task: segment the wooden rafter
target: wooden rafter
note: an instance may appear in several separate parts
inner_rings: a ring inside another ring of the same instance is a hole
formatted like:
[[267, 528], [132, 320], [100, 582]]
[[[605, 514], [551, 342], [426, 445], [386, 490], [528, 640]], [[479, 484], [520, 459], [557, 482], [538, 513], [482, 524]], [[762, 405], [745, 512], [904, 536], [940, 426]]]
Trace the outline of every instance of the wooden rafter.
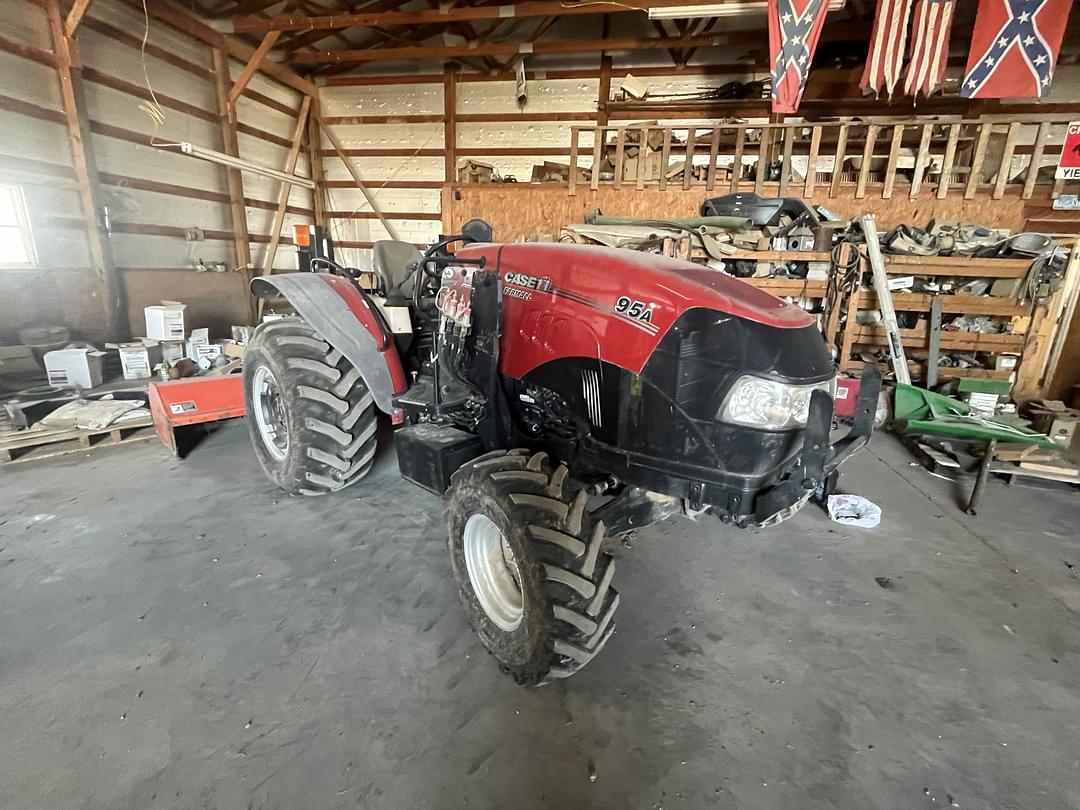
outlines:
[[353, 179], [354, 183], [370, 206], [393, 240], [401, 240], [391, 221], [384, 216], [360, 175], [358, 170], [332, 128], [320, 119], [319, 124], [322, 131], [330, 142], [337, 155]]
[[478, 43], [450, 46], [411, 46], [330, 52], [296, 53], [291, 59], [298, 64], [321, 64], [354, 63], [385, 60], [427, 60], [485, 56], [514, 56], [531, 53], [572, 53], [632, 51], [678, 47], [696, 47], [733, 44], [741, 42], [760, 44], [760, 32], [753, 31], [729, 35], [703, 35], [695, 37], [613, 38], [605, 40], [571, 39], [531, 43], [502, 42], [498, 43]]
[[[177, 7], [161, 2], [151, 2], [147, 1], [147, 9], [151, 15], [179, 31], [216, 48], [224, 48], [230, 57], [247, 62], [256, 50], [233, 37], [223, 34]], [[314, 97], [318, 97], [318, 86], [300, 76], [288, 66], [271, 60], [264, 60], [258, 69], [279, 82], [303, 94]], [[141, 11], [142, 0], [122, 0]]]
[[65, 33], [69, 38], [74, 36], [90, 4], [91, 0], [75, 0], [64, 22], [64, 29]]
[[264, 37], [258, 47], [250, 57], [229, 92], [228, 99], [230, 104], [234, 104], [241, 95], [279, 37], [281, 32], [277, 31], [269, 31]]
[[284, 14], [265, 19], [254, 17], [238, 17], [233, 20], [234, 32], [256, 33], [271, 30], [294, 31], [379, 26], [408, 26], [427, 23], [469, 22], [486, 20], [590, 14], [641, 13], [651, 8], [704, 5], [693, 0], [597, 0], [577, 4], [543, 1], [481, 6], [461, 4], [457, 6], [413, 11], [397, 11], [328, 15], [314, 17]]

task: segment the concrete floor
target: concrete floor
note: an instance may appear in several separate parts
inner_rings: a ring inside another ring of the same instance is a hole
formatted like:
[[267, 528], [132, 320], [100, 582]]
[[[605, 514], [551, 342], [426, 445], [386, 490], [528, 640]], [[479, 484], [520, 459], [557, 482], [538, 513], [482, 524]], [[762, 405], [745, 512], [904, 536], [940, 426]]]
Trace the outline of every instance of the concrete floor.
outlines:
[[886, 435], [846, 468], [845, 485], [884, 506], [884, 524], [877, 530], [846, 529], [812, 508], [771, 531], [737, 532], [711, 520], [677, 520], [643, 531], [620, 555], [617, 583], [623, 597], [618, 633], [601, 656], [571, 682], [525, 691], [504, 678], [468, 630], [450, 581], [439, 499], [398, 480], [393, 455], [384, 451], [376, 472], [353, 491], [325, 499], [282, 499], [261, 476], [240, 423], [212, 436], [182, 463], [154, 444], [0, 471], [0, 710], [5, 754], [0, 758], [0, 804], [5, 808], [452, 808], [996, 808], [1080, 808], [1080, 549], [1077, 496], [992, 484], [978, 519], [968, 519], [953, 505], [950, 485], [910, 466], [907, 453]]

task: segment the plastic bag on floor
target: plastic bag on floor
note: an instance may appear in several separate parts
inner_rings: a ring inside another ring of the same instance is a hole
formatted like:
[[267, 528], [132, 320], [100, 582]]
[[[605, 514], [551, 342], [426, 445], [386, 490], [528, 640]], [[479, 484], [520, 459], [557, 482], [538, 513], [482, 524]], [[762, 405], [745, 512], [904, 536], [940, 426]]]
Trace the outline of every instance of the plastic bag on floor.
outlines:
[[867, 528], [873, 528], [879, 525], [882, 513], [880, 507], [862, 496], [847, 494], [829, 495], [827, 503], [828, 514], [834, 522]]

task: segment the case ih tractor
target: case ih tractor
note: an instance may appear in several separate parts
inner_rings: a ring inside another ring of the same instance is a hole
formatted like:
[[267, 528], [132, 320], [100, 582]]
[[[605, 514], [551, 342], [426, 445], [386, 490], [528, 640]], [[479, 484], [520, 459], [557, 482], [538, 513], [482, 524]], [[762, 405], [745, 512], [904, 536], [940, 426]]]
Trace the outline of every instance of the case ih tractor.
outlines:
[[244, 379], [248, 420], [257, 455], [269, 478], [289, 493], [311, 495], [333, 492], [360, 481], [371, 469], [375, 455], [377, 413], [392, 416], [399, 467], [403, 477], [446, 498], [451, 568], [471, 624], [502, 669], [524, 685], [570, 676], [591, 660], [612, 636], [619, 597], [612, 584], [615, 567], [604, 540], [673, 515], [710, 513], [740, 528], [778, 523], [829, 486], [841, 462], [870, 439], [879, 383], [876, 371], [865, 373], [855, 422], [847, 435], [830, 444], [834, 363], [811, 315], [734, 278], [690, 263], [624, 250], [547, 243], [491, 244], [491, 227], [474, 219], [455, 237], [442, 239], [422, 254], [403, 242], [376, 242], [371, 275], [318, 259], [310, 264], [330, 272], [298, 272], [257, 279], [252, 286], [257, 297], [286, 299], [296, 315], [261, 324], [246, 350]]

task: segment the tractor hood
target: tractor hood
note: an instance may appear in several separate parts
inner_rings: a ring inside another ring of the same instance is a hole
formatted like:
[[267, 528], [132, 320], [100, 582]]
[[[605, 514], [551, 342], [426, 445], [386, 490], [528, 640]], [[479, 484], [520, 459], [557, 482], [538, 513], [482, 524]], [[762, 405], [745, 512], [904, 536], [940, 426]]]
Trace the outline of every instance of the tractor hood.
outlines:
[[519, 271], [542, 278], [547, 276], [554, 286], [598, 299], [611, 298], [612, 306], [621, 294], [640, 300], [651, 297], [653, 301], [674, 307], [672, 322], [687, 308], [699, 307], [735, 315], [762, 324], [779, 328], [801, 328], [814, 323], [813, 317], [799, 307], [787, 303], [735, 277], [686, 261], [630, 250], [595, 246], [543, 243], [517, 243], [503, 246], [499, 252], [495, 245], [473, 246], [461, 252], [463, 256], [487, 255], [489, 263], [498, 257], [501, 273]]
[[638, 374], [668, 330], [689, 310], [705, 310], [716, 315], [717, 323], [738, 318], [768, 330], [805, 330], [816, 322], [807, 312], [733, 277], [688, 262], [623, 249], [548, 243], [520, 243], [504, 245], [471, 245], [458, 254], [468, 258], [486, 257], [488, 271], [496, 267], [503, 285], [503, 330], [501, 366], [503, 372], [520, 379], [541, 365], [560, 358], [579, 357], [599, 359]]

